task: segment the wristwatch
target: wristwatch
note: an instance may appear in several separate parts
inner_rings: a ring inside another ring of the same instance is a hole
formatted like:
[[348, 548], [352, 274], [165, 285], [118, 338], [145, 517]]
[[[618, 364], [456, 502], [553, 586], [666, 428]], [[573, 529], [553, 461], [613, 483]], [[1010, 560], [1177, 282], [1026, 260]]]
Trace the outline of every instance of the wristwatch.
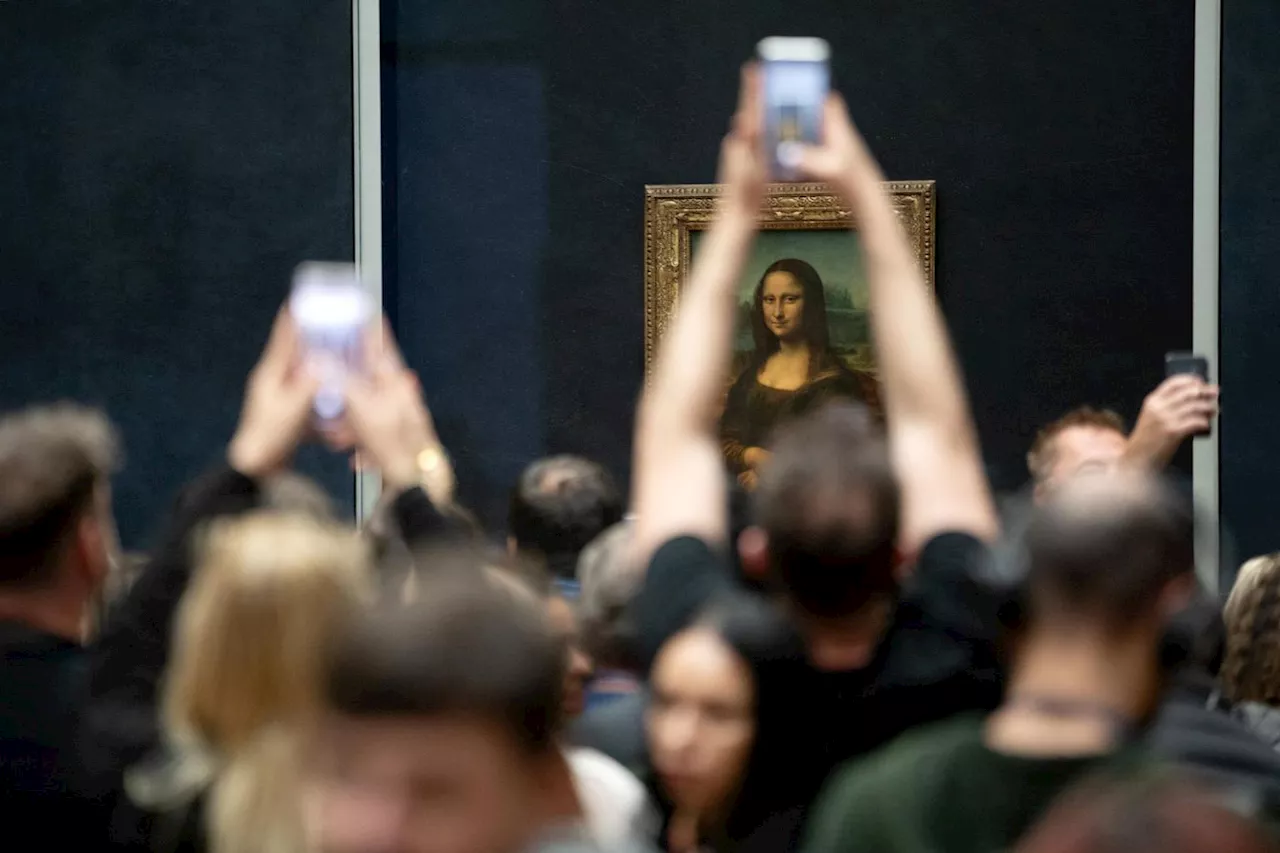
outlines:
[[443, 506], [452, 503], [455, 481], [449, 457], [440, 445], [433, 444], [419, 452], [416, 458], [420, 484], [434, 503]]
[[420, 473], [424, 476], [432, 475], [448, 462], [448, 458], [443, 449], [438, 445], [432, 445], [422, 450], [415, 459]]

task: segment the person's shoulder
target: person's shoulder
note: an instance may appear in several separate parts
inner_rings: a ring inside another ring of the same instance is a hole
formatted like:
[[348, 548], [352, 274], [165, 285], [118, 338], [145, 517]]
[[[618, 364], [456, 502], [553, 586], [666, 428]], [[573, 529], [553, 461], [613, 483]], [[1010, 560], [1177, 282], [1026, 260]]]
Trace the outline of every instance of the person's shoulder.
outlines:
[[947, 635], [993, 643], [999, 635], [1001, 620], [1017, 589], [996, 579], [994, 553], [988, 544], [966, 531], [941, 532], [925, 543], [912, 564], [912, 569], [902, 588], [903, 605], [898, 615], [913, 628], [929, 630], [942, 629]]
[[647, 694], [642, 690], [597, 707], [591, 707], [569, 727], [570, 738], [574, 745], [602, 753], [638, 775], [645, 771], [647, 755], [644, 738], [643, 720]]
[[943, 764], [951, 760], [963, 750], [981, 744], [982, 715], [965, 714], [910, 730], [868, 754], [850, 761], [838, 768], [827, 786], [832, 796], [848, 801], [870, 796], [901, 803], [909, 802], [925, 796], [929, 780], [939, 777]]
[[598, 786], [609, 791], [613, 797], [631, 799], [643, 799], [645, 791], [638, 778], [620, 763], [602, 752], [587, 747], [574, 747], [566, 749], [566, 756], [576, 779], [584, 783]]
[[709, 569], [720, 570], [727, 567], [728, 561], [725, 553], [704, 539], [697, 536], [685, 534], [672, 537], [662, 544], [653, 554], [649, 562], [649, 571], [662, 570], [675, 570], [687, 572], [692, 569]]
[[1232, 710], [1232, 716], [1251, 731], [1258, 738], [1273, 748], [1280, 748], [1280, 709], [1257, 702], [1247, 702], [1235, 706]]
[[887, 838], [898, 836], [901, 829], [909, 833], [918, 831], [939, 806], [939, 789], [946, 784], [948, 764], [967, 760], [962, 753], [968, 747], [981, 743], [981, 717], [966, 715], [911, 730], [869, 754], [845, 763], [830, 776], [810, 816], [804, 849], [814, 852], [845, 850], [881, 849]]
[[862, 399], [864, 395], [864, 387], [859, 375], [840, 358], [830, 353], [824, 360], [819, 370], [805, 387], [811, 391], [846, 396], [856, 399]]
[[651, 837], [657, 830], [656, 815], [645, 787], [638, 778], [621, 764], [603, 753], [587, 748], [566, 748], [565, 755], [573, 774], [575, 786], [587, 812], [588, 820], [600, 841], [615, 843], [638, 837]]
[[943, 531], [927, 540], [916, 556], [914, 576], [926, 579], [942, 578], [959, 575], [972, 579], [986, 579], [994, 576], [994, 554], [990, 545], [967, 531]]

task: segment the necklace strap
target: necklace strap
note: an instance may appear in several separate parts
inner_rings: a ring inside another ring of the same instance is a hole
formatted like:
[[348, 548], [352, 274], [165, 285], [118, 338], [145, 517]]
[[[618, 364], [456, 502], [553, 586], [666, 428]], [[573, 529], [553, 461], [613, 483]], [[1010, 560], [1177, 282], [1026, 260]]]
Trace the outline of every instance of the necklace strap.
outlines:
[[1113, 730], [1118, 741], [1124, 742], [1134, 739], [1139, 733], [1139, 723], [1133, 717], [1106, 704], [1094, 700], [1028, 693], [1007, 696], [1005, 703], [1006, 707], [1016, 707], [1028, 709], [1047, 716], [1063, 719], [1090, 718], [1103, 721]]

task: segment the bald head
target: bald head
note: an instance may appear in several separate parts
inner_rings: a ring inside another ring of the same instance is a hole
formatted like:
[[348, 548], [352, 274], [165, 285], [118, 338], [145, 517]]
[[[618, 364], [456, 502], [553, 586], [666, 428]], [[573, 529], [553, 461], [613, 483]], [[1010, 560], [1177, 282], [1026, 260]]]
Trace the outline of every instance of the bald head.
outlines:
[[1158, 611], [1171, 584], [1192, 582], [1195, 568], [1193, 511], [1191, 505], [1165, 482], [1145, 473], [1123, 471], [1104, 477], [1086, 477], [1066, 483], [1037, 509], [1027, 532], [1028, 580], [1033, 620], [1058, 620], [1099, 625], [1116, 631]]

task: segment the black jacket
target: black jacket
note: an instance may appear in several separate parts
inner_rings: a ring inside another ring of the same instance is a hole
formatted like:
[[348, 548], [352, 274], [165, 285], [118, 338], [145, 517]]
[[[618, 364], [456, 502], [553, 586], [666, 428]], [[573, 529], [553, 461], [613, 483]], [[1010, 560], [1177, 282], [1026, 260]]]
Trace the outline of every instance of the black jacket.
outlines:
[[1171, 690], [1148, 737], [1153, 752], [1178, 764], [1207, 784], [1230, 796], [1233, 801], [1251, 810], [1254, 815], [1271, 823], [1280, 820], [1280, 754], [1222, 706], [1211, 685], [1180, 684]]

